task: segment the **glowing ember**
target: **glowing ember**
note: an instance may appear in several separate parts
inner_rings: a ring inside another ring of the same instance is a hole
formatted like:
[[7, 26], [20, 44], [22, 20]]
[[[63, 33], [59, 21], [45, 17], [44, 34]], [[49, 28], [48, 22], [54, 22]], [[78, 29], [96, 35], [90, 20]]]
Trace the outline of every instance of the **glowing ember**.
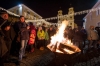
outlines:
[[69, 50], [65, 48], [64, 47], [64, 51], [69, 52], [69, 54], [73, 54], [75, 52], [70, 50]]
[[58, 29], [57, 33], [53, 36], [51, 38], [51, 43], [47, 46], [50, 50], [54, 52], [63, 53], [72, 54], [76, 52], [80, 52], [81, 51], [77, 46], [73, 45], [74, 44], [70, 42], [72, 41], [68, 40], [68, 37], [67, 39], [65, 38], [64, 37], [64, 31], [67, 25], [68, 25], [68, 21], [63, 21], [61, 25]]
[[60, 53], [64, 53], [63, 52], [57, 49], [56, 48], [56, 52]]

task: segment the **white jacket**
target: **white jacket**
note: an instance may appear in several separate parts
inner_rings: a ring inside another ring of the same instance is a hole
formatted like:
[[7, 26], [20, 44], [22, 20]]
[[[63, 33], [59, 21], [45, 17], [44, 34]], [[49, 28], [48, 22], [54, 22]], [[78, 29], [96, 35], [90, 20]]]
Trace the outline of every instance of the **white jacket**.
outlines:
[[88, 34], [88, 38], [89, 38], [93, 40], [98, 40], [99, 38], [98, 34], [96, 30], [89, 30]]

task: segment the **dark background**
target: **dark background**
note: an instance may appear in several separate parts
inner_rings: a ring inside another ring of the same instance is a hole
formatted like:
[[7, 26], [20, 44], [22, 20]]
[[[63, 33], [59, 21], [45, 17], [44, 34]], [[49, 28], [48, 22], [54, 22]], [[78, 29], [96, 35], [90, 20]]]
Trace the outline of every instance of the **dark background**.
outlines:
[[[75, 12], [81, 11], [84, 10], [91, 9], [95, 4], [98, 0], [0, 0], [0, 7], [2, 7], [6, 9], [7, 9], [11, 8], [20, 4], [24, 4], [25, 5], [40, 15], [44, 18], [54, 17], [57, 16], [58, 10], [62, 9], [63, 13], [63, 14], [67, 14], [68, 12], [68, 8], [70, 7], [74, 7]], [[83, 19], [86, 14], [82, 15], [79, 15], [75, 16], [75, 21], [78, 25], [82, 25], [82, 22], [84, 22]], [[49, 21], [52, 22], [57, 22], [57, 20], [52, 20], [54, 21]]]

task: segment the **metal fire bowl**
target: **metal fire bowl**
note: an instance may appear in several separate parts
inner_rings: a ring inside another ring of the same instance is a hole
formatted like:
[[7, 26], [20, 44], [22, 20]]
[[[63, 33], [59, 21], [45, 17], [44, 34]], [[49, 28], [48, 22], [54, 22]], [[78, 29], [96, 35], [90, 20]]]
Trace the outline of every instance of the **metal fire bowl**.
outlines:
[[69, 66], [73, 66], [76, 62], [76, 57], [77, 59], [79, 55], [78, 54], [78, 53], [69, 54], [65, 53], [66, 54], [61, 53], [53, 52], [55, 55], [54, 62], [55, 66], [65, 66], [63, 65]]

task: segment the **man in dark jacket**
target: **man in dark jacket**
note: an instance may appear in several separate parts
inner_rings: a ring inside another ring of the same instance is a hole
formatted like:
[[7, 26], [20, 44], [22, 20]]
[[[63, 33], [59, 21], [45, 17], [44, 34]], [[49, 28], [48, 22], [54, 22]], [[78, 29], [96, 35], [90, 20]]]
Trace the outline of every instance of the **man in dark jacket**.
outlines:
[[16, 28], [18, 28], [18, 32], [16, 33], [19, 33], [20, 37], [20, 41], [21, 45], [19, 53], [19, 63], [21, 61], [24, 56], [25, 58], [25, 51], [27, 44], [27, 43], [29, 39], [29, 29], [30, 27], [26, 24], [24, 16], [20, 16], [20, 20], [17, 24]]
[[8, 13], [6, 11], [2, 10], [0, 10], [0, 66], [4, 66], [4, 62], [6, 58], [5, 59], [6, 55], [6, 54], [8, 50], [5, 42], [4, 39], [5, 36], [2, 30], [2, 25], [3, 25], [7, 22], [8, 18]]
[[10, 53], [12, 41], [11, 38], [10, 26], [10, 22], [6, 22], [2, 27], [2, 30], [5, 36], [4, 38], [8, 51], [6, 54], [7, 60], [6, 58], [6, 62], [10, 61]]

